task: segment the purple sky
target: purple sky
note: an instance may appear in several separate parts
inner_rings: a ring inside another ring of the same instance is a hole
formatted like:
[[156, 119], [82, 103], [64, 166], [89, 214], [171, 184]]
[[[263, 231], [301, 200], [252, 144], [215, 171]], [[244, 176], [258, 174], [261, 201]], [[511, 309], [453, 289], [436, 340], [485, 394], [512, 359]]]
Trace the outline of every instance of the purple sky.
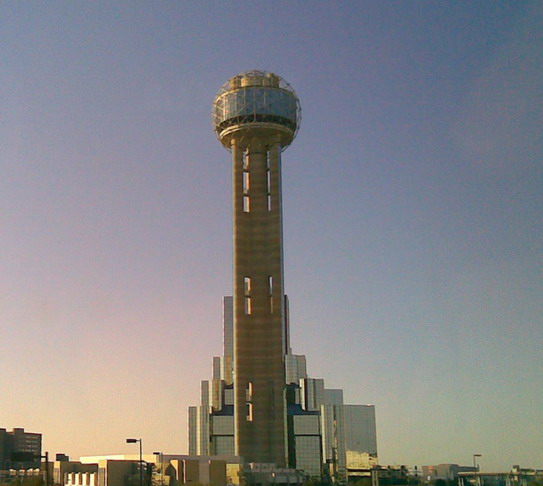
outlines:
[[231, 253], [230, 158], [211, 131], [211, 100], [227, 78], [251, 68], [272, 71], [284, 77], [300, 96], [304, 120], [297, 138], [283, 156], [285, 283], [290, 300], [293, 351], [307, 355], [310, 375], [325, 378], [328, 387], [344, 389], [347, 403], [374, 403], [377, 411], [379, 456], [383, 464], [471, 463], [473, 453], [481, 453], [482, 470], [508, 470], [512, 464], [543, 468], [543, 277], [543, 3], [518, 1], [444, 2], [24, 2], [0, 1], [0, 320], [0, 427], [43, 432], [45, 450], [78, 455], [137, 452], [124, 438], [143, 437], [144, 451], [186, 452], [187, 406], [198, 403], [200, 380], [210, 378], [212, 356], [221, 353], [221, 297], [231, 292]]

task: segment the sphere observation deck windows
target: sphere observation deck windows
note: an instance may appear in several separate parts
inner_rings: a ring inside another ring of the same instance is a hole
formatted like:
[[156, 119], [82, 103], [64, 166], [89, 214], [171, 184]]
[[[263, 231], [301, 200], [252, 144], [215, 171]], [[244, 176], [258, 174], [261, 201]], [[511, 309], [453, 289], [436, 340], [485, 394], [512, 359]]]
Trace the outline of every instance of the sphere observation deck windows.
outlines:
[[258, 122], [263, 123], [272, 123], [284, 126], [293, 131], [297, 129], [297, 99], [293, 93], [283, 89], [267, 87], [248, 87], [226, 92], [217, 99], [214, 108], [214, 119], [217, 130], [221, 131], [231, 126], [248, 123]]

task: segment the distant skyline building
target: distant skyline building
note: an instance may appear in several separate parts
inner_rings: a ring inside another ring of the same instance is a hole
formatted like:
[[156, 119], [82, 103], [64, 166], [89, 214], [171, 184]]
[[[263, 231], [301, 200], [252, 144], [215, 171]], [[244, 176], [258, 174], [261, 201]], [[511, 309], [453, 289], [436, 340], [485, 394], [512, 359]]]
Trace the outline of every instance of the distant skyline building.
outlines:
[[323, 379], [308, 378], [305, 356], [292, 354], [289, 338], [289, 318], [288, 299], [284, 292], [281, 175], [281, 153], [294, 139], [300, 124], [300, 103], [294, 91], [280, 76], [262, 71], [250, 71], [231, 78], [220, 90], [213, 103], [213, 125], [219, 140], [232, 153], [233, 221], [233, 295], [223, 298], [223, 356], [213, 358], [213, 380], [202, 382], [201, 405], [189, 408], [189, 454], [208, 455], [234, 454], [242, 457], [245, 463], [273, 464], [280, 468], [297, 468], [314, 477], [329, 472], [337, 477], [347, 478], [347, 451], [366, 453], [376, 463], [377, 453], [374, 406], [344, 405], [342, 390], [325, 389]]
[[11, 431], [8, 431], [4, 428], [0, 428], [0, 469], [27, 469], [40, 467], [42, 451], [42, 434], [38, 433], [25, 432], [24, 428], [15, 428]]

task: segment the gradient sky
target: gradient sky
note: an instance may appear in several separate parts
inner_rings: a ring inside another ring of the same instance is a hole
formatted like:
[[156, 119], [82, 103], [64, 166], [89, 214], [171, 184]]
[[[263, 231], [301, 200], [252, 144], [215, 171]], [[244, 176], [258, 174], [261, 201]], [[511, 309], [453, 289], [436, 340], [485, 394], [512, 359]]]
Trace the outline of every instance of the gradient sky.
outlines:
[[472, 463], [472, 453], [481, 453], [482, 470], [509, 470], [512, 464], [543, 468], [543, 3], [522, 1], [358, 2], [22, 2], [0, 1], [0, 426], [44, 433], [44, 450], [79, 455], [137, 452], [124, 438], [142, 436], [144, 451], [187, 452], [187, 407], [199, 402], [200, 380], [210, 378], [212, 356], [221, 353], [221, 296], [231, 293], [231, 183], [229, 154], [213, 136], [210, 119], [212, 99], [226, 79], [248, 69], [263, 69], [279, 73], [293, 86], [301, 100], [303, 119], [297, 139], [283, 155], [285, 286], [290, 299], [293, 351], [307, 356], [310, 376], [324, 378], [328, 388], [344, 388], [346, 403], [375, 403], [381, 464]]

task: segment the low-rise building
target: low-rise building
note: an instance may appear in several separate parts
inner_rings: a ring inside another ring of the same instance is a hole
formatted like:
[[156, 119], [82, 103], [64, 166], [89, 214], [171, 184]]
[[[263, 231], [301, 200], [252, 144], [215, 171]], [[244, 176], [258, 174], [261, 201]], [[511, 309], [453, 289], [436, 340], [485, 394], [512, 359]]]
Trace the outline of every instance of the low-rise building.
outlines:
[[79, 461], [61, 460], [55, 460], [53, 467], [53, 480], [54, 484], [65, 484], [67, 475], [71, 474], [75, 476], [70, 476], [70, 481], [78, 481], [75, 475], [82, 475], [96, 473], [98, 472], [98, 464], [83, 464]]
[[93, 456], [81, 457], [79, 461], [56, 461], [54, 465], [54, 473], [55, 483], [64, 486], [139, 486], [141, 481], [144, 485], [177, 486], [192, 484], [220, 486], [240, 483], [241, 462], [236, 456], [195, 456], [175, 454], [163, 454], [143, 455], [140, 464], [139, 455], [124, 455]]

